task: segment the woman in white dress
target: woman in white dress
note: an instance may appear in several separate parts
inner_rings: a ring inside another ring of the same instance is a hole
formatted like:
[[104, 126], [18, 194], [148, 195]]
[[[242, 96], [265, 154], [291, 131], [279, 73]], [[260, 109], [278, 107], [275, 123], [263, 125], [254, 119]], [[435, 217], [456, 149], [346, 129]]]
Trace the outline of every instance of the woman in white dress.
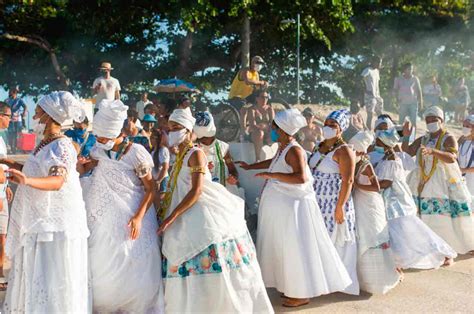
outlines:
[[416, 215], [417, 208], [405, 179], [406, 178], [400, 158], [394, 153], [393, 148], [399, 140], [396, 130], [394, 128], [379, 133], [378, 137], [381, 141], [385, 151], [385, 156], [375, 169], [380, 185], [383, 190], [383, 195], [387, 213], [391, 247], [394, 254], [397, 267], [404, 269], [409, 268], [427, 269], [438, 268], [446, 262], [456, 257], [456, 252], [442, 239], [435, 233], [420, 219]]
[[474, 115], [469, 115], [463, 123], [463, 136], [458, 140], [459, 148], [459, 153], [458, 162], [464, 177], [466, 183], [470, 193], [474, 199], [474, 148], [473, 144], [474, 140]]
[[325, 140], [318, 145], [310, 159], [309, 164], [311, 168], [314, 180], [313, 186], [318, 204], [322, 213], [326, 227], [335, 246], [352, 280], [352, 284], [341, 292], [358, 296], [359, 292], [359, 285], [357, 273], [357, 252], [355, 214], [351, 192], [354, 180], [355, 162], [355, 155], [353, 151], [343, 140], [342, 135], [349, 125], [350, 112], [343, 109], [332, 112], [326, 119], [323, 128], [323, 136]]
[[103, 100], [98, 111], [94, 117], [93, 132], [98, 140], [90, 155], [97, 163], [85, 191], [88, 224], [91, 232], [89, 243], [90, 267], [92, 279], [93, 305], [94, 311], [101, 312], [146, 313], [163, 313], [163, 295], [161, 271], [161, 258], [156, 231], [158, 227], [156, 212], [151, 206], [155, 190], [151, 172], [153, 165], [152, 157], [142, 145], [131, 143], [120, 135], [123, 122], [126, 118], [127, 107], [119, 100], [111, 101]]
[[[425, 113], [425, 120], [428, 130], [427, 134], [417, 139], [410, 146], [407, 136], [404, 135], [402, 149], [409, 154], [417, 157], [417, 168], [408, 177], [407, 182], [415, 199], [423, 221], [451, 246], [457, 253], [464, 254], [474, 249], [474, 218], [471, 205], [472, 199], [457, 162], [458, 147], [456, 139], [444, 126], [444, 114], [441, 108], [433, 106], [427, 109]], [[405, 135], [412, 130], [410, 124], [406, 123], [403, 131]]]
[[12, 208], [6, 251], [12, 262], [4, 307], [5, 313], [91, 313], [91, 300], [88, 285], [88, 265], [87, 238], [89, 234], [86, 221], [86, 213], [78, 174], [76, 170], [77, 154], [71, 140], [61, 134], [61, 124], [70, 119], [79, 120], [84, 117], [83, 105], [68, 92], [54, 92], [41, 98], [37, 105], [33, 119], [38, 121], [37, 134], [42, 135], [43, 139], [24, 165], [11, 164], [10, 181], [19, 184]]
[[279, 143], [279, 149], [274, 158], [251, 165], [240, 163], [244, 169], [269, 169], [256, 175], [267, 180], [260, 200], [257, 239], [257, 253], [266, 287], [273, 287], [285, 295], [283, 305], [289, 307], [301, 306], [308, 303], [310, 298], [342, 290], [351, 283], [349, 276], [328, 235], [312, 187], [312, 177], [307, 162], [305, 152], [293, 137], [299, 129], [306, 125], [306, 120], [296, 108], [278, 112], [274, 120], [271, 133], [272, 140]]
[[356, 152], [356, 170], [353, 195], [356, 218], [356, 226], [358, 241], [358, 261], [357, 266], [359, 281], [362, 290], [374, 294], [385, 294], [399, 283], [401, 274], [397, 271], [390, 245], [388, 227], [385, 212], [385, 207], [383, 199], [380, 193], [380, 186], [372, 166], [366, 154], [367, 149], [374, 139], [373, 135], [369, 131], [357, 133], [349, 142], [353, 147]]
[[244, 220], [244, 204], [243, 200], [227, 191], [223, 185], [212, 182], [205, 155], [201, 149], [192, 145], [192, 130], [195, 122], [190, 109], [175, 109], [169, 119], [170, 132], [168, 140], [170, 146], [177, 146], [179, 150], [170, 178], [170, 188], [164, 202], [167, 209], [166, 216], [158, 231], [163, 237], [163, 276], [165, 280], [165, 309], [167, 313], [184, 313], [188, 312], [205, 313], [233, 313], [237, 312], [256, 313], [273, 313], [272, 308], [264, 286], [254, 246]]

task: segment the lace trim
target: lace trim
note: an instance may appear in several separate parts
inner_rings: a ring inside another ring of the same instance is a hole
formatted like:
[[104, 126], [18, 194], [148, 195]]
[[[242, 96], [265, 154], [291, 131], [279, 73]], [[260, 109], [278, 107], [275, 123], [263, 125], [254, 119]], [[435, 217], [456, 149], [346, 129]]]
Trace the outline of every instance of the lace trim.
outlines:
[[138, 177], [141, 178], [145, 177], [146, 176], [151, 172], [152, 168], [152, 167], [149, 163], [145, 162], [141, 162], [136, 168], [135, 171]]

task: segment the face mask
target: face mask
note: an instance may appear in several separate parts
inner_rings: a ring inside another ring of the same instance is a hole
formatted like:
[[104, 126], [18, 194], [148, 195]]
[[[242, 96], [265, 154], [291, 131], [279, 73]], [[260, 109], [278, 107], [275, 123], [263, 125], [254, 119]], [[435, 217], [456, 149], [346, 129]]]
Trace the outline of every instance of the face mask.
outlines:
[[356, 154], [355, 162], [358, 163], [361, 159], [362, 156], [357, 156]]
[[436, 121], [438, 122], [429, 123], [427, 124], [427, 128], [428, 132], [433, 133], [437, 132], [441, 128], [440, 123], [440, 122]]
[[44, 114], [38, 118], [33, 120], [33, 124], [34, 124], [33, 128], [33, 132], [38, 136], [43, 136], [44, 132], [45, 132], [46, 124], [44, 123], [40, 123], [40, 121], [44, 115]]
[[463, 127], [462, 132], [463, 135], [466, 136], [470, 136], [472, 131], [470, 130], [473, 130], [469, 127]]
[[102, 149], [106, 151], [109, 151], [114, 147], [115, 143], [113, 140], [109, 140], [108, 142], [104, 144], [99, 142], [96, 142], [95, 145], [97, 148]]
[[172, 147], [177, 146], [182, 143], [185, 139], [186, 138], [187, 130], [186, 129], [182, 129], [178, 131], [173, 131], [169, 132], [168, 137], [168, 143], [169, 147]]
[[375, 138], [378, 138], [383, 131], [384, 130], [376, 130], [375, 133]]
[[374, 151], [381, 154], [384, 154], [384, 148], [379, 146], [374, 146]]
[[323, 135], [324, 139], [331, 139], [337, 136], [337, 130], [332, 128], [328, 126], [324, 126], [322, 130]]
[[280, 136], [275, 129], [272, 129], [271, 132], [271, 139], [273, 142], [277, 142]]
[[257, 64], [255, 67], [255, 69], [258, 73], [262, 68], [263, 66], [261, 64]]

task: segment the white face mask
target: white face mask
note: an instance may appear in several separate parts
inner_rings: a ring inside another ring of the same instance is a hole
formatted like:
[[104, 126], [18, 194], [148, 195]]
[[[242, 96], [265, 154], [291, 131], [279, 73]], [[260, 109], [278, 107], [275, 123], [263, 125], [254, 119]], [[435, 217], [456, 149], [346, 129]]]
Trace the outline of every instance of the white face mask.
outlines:
[[337, 130], [332, 128], [328, 126], [324, 126], [322, 130], [323, 135], [324, 139], [331, 139], [337, 136]]
[[427, 128], [428, 132], [433, 133], [434, 133], [440, 130], [441, 126], [439, 121], [431, 123], [427, 123]]
[[463, 135], [466, 136], [470, 136], [472, 131], [470, 130], [473, 130], [469, 127], [463, 127], [462, 132]]
[[255, 67], [255, 69], [257, 72], [261, 71], [261, 70], [263, 66], [261, 64], [257, 64]]
[[37, 119], [33, 119], [32, 123], [33, 125], [33, 132], [39, 137], [43, 136], [46, 128], [46, 124], [40, 122], [41, 118], [43, 117], [45, 113]]
[[182, 129], [178, 131], [173, 131], [169, 132], [168, 137], [168, 146], [171, 147], [177, 146], [183, 142], [186, 139], [187, 131], [186, 129]]
[[99, 142], [96, 142], [95, 145], [97, 148], [105, 150], [105, 151], [109, 151], [114, 147], [115, 143], [113, 140], [110, 140], [104, 144]]

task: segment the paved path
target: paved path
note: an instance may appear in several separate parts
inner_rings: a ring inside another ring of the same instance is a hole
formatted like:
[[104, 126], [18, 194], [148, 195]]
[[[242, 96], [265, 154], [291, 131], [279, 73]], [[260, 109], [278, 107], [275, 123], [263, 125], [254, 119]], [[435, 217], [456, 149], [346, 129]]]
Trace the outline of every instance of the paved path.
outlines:
[[[412, 270], [405, 272], [405, 280], [387, 294], [383, 296], [372, 296], [363, 292], [360, 296], [350, 296], [337, 293], [313, 299], [308, 305], [297, 309], [288, 309], [281, 306], [280, 294], [274, 289], [269, 289], [269, 294], [276, 312], [281, 313], [285, 312], [292, 313], [405, 313], [454, 313], [474, 313], [474, 255], [464, 255], [457, 258], [456, 263], [450, 267], [444, 267], [437, 270], [421, 271]], [[0, 302], [3, 303], [5, 293], [0, 291]]]

